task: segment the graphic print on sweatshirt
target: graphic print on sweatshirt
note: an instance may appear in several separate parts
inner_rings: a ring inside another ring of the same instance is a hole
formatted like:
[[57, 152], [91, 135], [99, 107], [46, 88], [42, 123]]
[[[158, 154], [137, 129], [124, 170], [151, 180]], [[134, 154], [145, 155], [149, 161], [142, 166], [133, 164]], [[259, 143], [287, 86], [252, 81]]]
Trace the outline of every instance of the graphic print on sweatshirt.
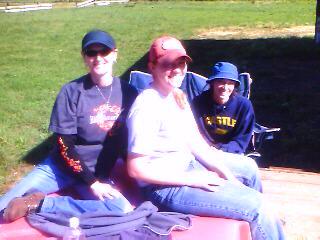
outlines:
[[92, 110], [92, 115], [90, 115], [90, 124], [95, 124], [101, 129], [106, 132], [110, 130], [113, 126], [114, 123], [118, 118], [121, 112], [121, 107], [116, 105], [111, 105], [107, 103], [99, 106], [98, 106]]
[[212, 130], [215, 134], [222, 135], [226, 134], [236, 126], [237, 120], [227, 116], [204, 116], [204, 122], [206, 126], [206, 128], [211, 132]]

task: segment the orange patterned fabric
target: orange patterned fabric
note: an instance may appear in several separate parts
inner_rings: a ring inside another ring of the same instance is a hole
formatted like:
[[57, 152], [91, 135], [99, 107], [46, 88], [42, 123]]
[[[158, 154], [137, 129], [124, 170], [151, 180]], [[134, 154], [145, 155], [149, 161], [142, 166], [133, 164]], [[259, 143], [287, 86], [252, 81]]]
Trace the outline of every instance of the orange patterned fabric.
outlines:
[[67, 151], [68, 149], [67, 145], [66, 147], [65, 145], [62, 138], [60, 136], [58, 139], [58, 143], [60, 151], [60, 153], [63, 159], [72, 170], [73, 172], [77, 172], [78, 173], [83, 171], [79, 160], [76, 160], [72, 158], [68, 157]]

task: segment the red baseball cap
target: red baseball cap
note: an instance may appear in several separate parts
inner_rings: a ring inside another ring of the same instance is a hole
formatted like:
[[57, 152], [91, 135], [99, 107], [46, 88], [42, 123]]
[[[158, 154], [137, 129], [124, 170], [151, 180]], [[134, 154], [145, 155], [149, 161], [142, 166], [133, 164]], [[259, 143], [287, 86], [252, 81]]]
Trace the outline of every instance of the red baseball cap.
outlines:
[[184, 57], [188, 62], [192, 61], [191, 57], [187, 55], [185, 48], [184, 48], [179, 40], [175, 38], [168, 36], [163, 36], [158, 38], [157, 38], [152, 44], [149, 50], [149, 62], [168, 63], [170, 63], [174, 61], [179, 58]]

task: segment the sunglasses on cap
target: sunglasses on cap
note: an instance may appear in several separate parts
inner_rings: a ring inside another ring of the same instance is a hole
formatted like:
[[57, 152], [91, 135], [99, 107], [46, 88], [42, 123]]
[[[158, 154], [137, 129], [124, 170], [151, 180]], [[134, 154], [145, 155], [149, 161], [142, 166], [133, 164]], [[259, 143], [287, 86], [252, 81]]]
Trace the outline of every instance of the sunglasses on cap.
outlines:
[[86, 49], [84, 50], [84, 54], [89, 57], [97, 57], [95, 56], [99, 55], [103, 57], [107, 56], [112, 50], [108, 48], [103, 48], [98, 50]]

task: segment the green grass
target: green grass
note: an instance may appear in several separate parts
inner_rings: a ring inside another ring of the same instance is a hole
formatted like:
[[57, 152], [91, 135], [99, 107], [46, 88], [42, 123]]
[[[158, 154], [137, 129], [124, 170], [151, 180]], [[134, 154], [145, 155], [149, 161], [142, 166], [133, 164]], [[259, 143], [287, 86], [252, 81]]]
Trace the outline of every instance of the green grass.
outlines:
[[315, 21], [315, 1], [254, 1], [225, 1], [199, 2], [189, 1], [146, 2], [130, 3], [126, 5], [114, 5], [107, 7], [95, 7], [83, 9], [55, 9], [48, 11], [31, 12], [11, 14], [5, 13], [0, 13], [0, 105], [0, 186], [4, 185], [12, 176], [13, 170], [18, 168], [22, 157], [29, 151], [50, 136], [47, 130], [51, 109], [57, 93], [62, 85], [86, 72], [80, 56], [80, 42], [84, 34], [90, 29], [97, 28], [109, 31], [116, 39], [119, 50], [119, 59], [114, 71], [118, 76], [138, 60], [147, 51], [152, 39], [163, 34], [171, 34], [184, 39], [189, 39], [195, 36], [198, 29], [229, 26], [258, 27], [283, 27], [299, 25], [312, 25]]

